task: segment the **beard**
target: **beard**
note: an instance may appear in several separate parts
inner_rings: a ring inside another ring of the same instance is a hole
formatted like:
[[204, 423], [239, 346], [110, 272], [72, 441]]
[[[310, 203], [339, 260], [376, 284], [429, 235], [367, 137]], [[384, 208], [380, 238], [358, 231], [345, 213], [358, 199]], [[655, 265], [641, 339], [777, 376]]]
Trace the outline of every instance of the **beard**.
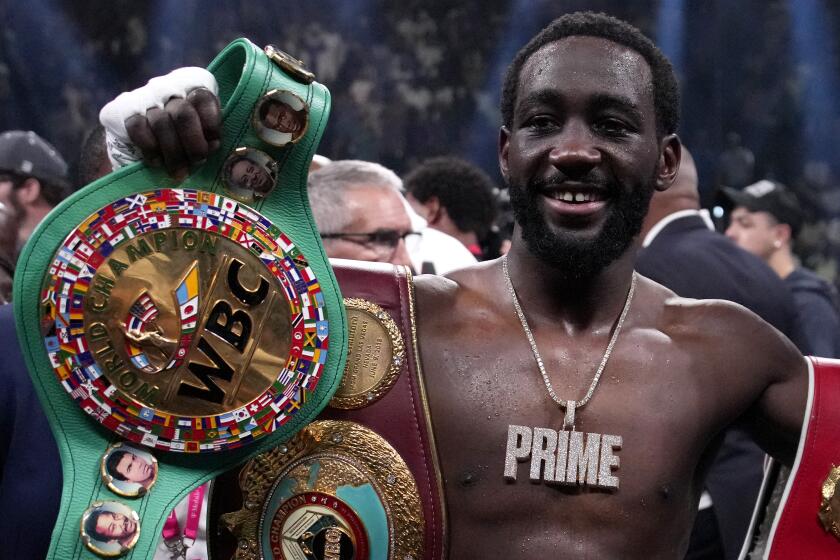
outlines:
[[534, 181], [526, 185], [509, 183], [510, 199], [515, 219], [521, 230], [521, 235], [529, 251], [538, 258], [553, 267], [565, 281], [575, 283], [591, 279], [624, 253], [641, 230], [654, 189], [655, 181], [653, 177], [636, 189], [626, 189], [617, 184], [601, 182], [609, 196], [607, 217], [600, 231], [593, 237], [585, 238], [572, 232], [552, 230], [540, 210], [541, 189], [555, 185], [562, 185], [562, 181]]

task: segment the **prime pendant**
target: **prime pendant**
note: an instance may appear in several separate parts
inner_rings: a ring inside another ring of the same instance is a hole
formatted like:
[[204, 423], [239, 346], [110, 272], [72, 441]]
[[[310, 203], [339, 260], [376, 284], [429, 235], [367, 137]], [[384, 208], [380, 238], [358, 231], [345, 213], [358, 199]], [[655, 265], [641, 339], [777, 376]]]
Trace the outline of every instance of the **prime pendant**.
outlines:
[[619, 468], [619, 457], [614, 453], [622, 448], [622, 437], [617, 435], [578, 432], [573, 429], [556, 430], [548, 428], [509, 425], [506, 449], [504, 473], [505, 480], [516, 481], [519, 462], [530, 460], [530, 481], [535, 482], [617, 490], [619, 486], [619, 478], [612, 473]]

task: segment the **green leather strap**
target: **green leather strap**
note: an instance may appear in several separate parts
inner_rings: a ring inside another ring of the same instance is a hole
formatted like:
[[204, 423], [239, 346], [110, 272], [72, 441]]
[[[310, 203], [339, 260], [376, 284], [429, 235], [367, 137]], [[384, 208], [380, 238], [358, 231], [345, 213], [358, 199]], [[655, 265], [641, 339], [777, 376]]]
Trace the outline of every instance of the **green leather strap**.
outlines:
[[[26, 363], [59, 447], [64, 477], [62, 500], [50, 550], [49, 558], [96, 558], [80, 541], [79, 523], [85, 509], [96, 500], [119, 500], [137, 511], [141, 519], [140, 541], [124, 557], [140, 559], [151, 558], [168, 513], [192, 488], [282, 441], [311, 421], [329, 401], [338, 386], [346, 355], [346, 325], [340, 293], [313, 221], [306, 194], [306, 179], [308, 168], [327, 121], [330, 105], [329, 90], [317, 83], [304, 84], [291, 78], [257, 46], [242, 38], [228, 45], [208, 67], [218, 81], [223, 113], [222, 148], [178, 186], [159, 169], [150, 169], [139, 163], [130, 165], [89, 185], [56, 207], [35, 231], [20, 258], [15, 278], [14, 297], [17, 326]], [[238, 147], [252, 147], [269, 154], [279, 165], [277, 186], [267, 198], [252, 206], [279, 227], [300, 249], [321, 284], [329, 326], [329, 354], [318, 385], [300, 411], [278, 431], [236, 450], [207, 454], [155, 453], [161, 466], [157, 483], [145, 497], [133, 500], [117, 497], [104, 486], [99, 475], [99, 460], [109, 444], [121, 439], [84, 413], [58, 381], [46, 351], [40, 325], [39, 305], [43, 278], [63, 239], [88, 216], [121, 197], [157, 188], [181, 188], [201, 190], [227, 195], [222, 172], [225, 159]], [[252, 113], [259, 98], [272, 89], [288, 90], [304, 100], [309, 108], [309, 124], [304, 136], [295, 144], [280, 148], [263, 143], [252, 128]]]

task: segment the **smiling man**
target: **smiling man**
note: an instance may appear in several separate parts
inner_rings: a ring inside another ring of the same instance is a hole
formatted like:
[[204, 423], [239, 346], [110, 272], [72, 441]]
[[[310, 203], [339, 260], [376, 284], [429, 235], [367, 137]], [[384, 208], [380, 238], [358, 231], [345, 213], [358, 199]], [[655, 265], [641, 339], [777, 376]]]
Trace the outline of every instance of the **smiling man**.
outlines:
[[271, 101], [266, 103], [260, 114], [261, 122], [266, 126], [279, 132], [294, 134], [300, 132], [305, 122], [305, 115], [293, 109], [287, 104], [280, 101]]
[[[509, 68], [504, 86], [498, 156], [502, 173], [509, 184], [517, 223], [509, 256], [439, 277], [421, 276], [416, 280], [417, 332], [448, 515], [448, 555], [452, 558], [677, 558], [684, 555], [707, 469], [727, 426], [739, 420], [766, 450], [790, 464], [795, 454], [807, 396], [807, 363], [787, 339], [748, 310], [729, 302], [687, 300], [633, 272], [639, 232], [652, 193], [669, 188], [678, 170], [682, 147], [677, 136], [678, 91], [673, 69], [658, 49], [634, 27], [603, 14], [577, 13], [556, 20], [522, 48]], [[138, 131], [162, 130], [188, 144], [198, 136], [207, 96], [200, 94], [127, 119], [128, 133], [145, 154], [159, 153], [159, 146]], [[166, 152], [163, 158], [173, 170], [187, 164]], [[196, 111], [195, 119], [171, 119], [169, 113]], [[191, 144], [179, 152], [202, 155], [202, 149]], [[191, 129], [173, 129], [175, 123], [194, 123]]]
[[[804, 408], [807, 367], [796, 349], [776, 331], [740, 306], [718, 301], [686, 300], [633, 272], [639, 230], [653, 191], [668, 189], [678, 169], [682, 147], [677, 137], [678, 93], [672, 69], [661, 53], [632, 27], [611, 18], [593, 14], [575, 14], [558, 19], [521, 50], [508, 71], [502, 98], [503, 125], [499, 141], [499, 165], [509, 185], [517, 224], [510, 253], [505, 260], [452, 274], [449, 279], [417, 279], [422, 363], [431, 378], [430, 401], [447, 488], [452, 557], [677, 558], [684, 554], [706, 470], [726, 426], [741, 416], [767, 450], [791, 460]], [[499, 446], [507, 434], [505, 484], [498, 479]], [[463, 486], [464, 473], [476, 473], [477, 481]], [[462, 421], [445, 422], [455, 409]]]
[[103, 510], [95, 510], [90, 514], [85, 524], [85, 530], [89, 536], [103, 543], [114, 542], [124, 544], [132, 540], [137, 530], [137, 523], [125, 515], [115, 512]]

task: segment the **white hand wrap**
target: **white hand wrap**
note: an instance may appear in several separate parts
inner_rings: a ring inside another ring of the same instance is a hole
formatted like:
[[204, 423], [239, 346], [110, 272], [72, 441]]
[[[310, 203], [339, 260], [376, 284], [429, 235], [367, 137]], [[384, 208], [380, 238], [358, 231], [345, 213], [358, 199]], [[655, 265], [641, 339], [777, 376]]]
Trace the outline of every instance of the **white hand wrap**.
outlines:
[[142, 159], [142, 154], [138, 148], [131, 143], [126, 130], [125, 121], [135, 115], [144, 115], [148, 109], [155, 107], [162, 109], [169, 100], [174, 97], [185, 98], [193, 89], [204, 88], [218, 94], [218, 85], [213, 75], [205, 69], [196, 67], [183, 67], [175, 70], [166, 75], [153, 78], [144, 86], [121, 94], [102, 108], [99, 117], [100, 123], [105, 127], [107, 150], [113, 170]]

